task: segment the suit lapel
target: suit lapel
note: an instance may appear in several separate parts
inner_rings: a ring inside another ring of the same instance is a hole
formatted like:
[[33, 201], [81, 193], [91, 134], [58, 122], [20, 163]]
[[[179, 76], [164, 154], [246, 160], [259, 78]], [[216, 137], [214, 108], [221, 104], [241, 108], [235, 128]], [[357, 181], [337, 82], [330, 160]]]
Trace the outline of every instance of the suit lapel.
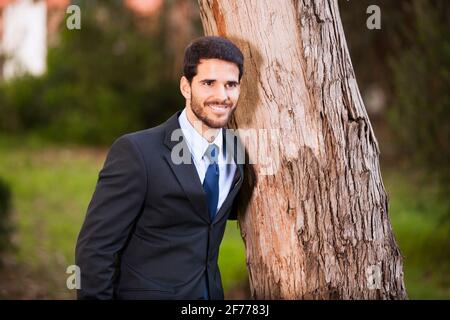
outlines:
[[[181, 110], [166, 121], [165, 136], [164, 142], [170, 151], [164, 154], [165, 159], [170, 166], [179, 183], [183, 189], [187, 197], [195, 209], [195, 212], [204, 220], [210, 224], [210, 218], [208, 212], [205, 192], [204, 191], [196, 169], [192, 159], [192, 156], [180, 128], [178, 120]], [[185, 152], [189, 152], [189, 155], [185, 155], [185, 159], [190, 159], [189, 163], [183, 163], [177, 164], [172, 161], [171, 155], [172, 149], [179, 143], [181, 143], [181, 149]], [[180, 130], [180, 140], [174, 141], [171, 139], [173, 131], [178, 129]]]
[[228, 131], [228, 135], [226, 129], [223, 129], [223, 134], [225, 141], [225, 152], [232, 153], [233, 158], [235, 163], [237, 167], [230, 190], [228, 194], [221, 207], [215, 216], [214, 221], [218, 221], [225, 213], [230, 201], [233, 201], [236, 194], [239, 190], [242, 184], [243, 180], [244, 173], [243, 162], [243, 158], [238, 155], [245, 155], [244, 150], [240, 142], [238, 137], [231, 133], [231, 131]]

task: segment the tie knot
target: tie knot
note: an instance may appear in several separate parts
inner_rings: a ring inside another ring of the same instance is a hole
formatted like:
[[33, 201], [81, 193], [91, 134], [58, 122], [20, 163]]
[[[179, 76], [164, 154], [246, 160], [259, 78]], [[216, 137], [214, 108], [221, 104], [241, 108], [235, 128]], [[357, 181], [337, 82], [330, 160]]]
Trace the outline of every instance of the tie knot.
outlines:
[[214, 144], [210, 144], [207, 149], [205, 153], [206, 157], [208, 158], [211, 163], [217, 163], [218, 161], [218, 155], [219, 153], [218, 146]]

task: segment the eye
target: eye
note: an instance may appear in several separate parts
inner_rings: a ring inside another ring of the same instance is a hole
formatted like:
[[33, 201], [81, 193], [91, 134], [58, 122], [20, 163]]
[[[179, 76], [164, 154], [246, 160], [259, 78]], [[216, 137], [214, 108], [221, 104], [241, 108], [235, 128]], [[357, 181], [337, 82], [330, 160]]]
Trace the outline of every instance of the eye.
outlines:
[[212, 86], [213, 82], [214, 81], [204, 81], [204, 83], [203, 81], [204, 85], [208, 86]]
[[229, 82], [231, 83], [227, 83], [227, 87], [230, 88], [234, 88], [238, 86], [238, 83], [236, 82]]

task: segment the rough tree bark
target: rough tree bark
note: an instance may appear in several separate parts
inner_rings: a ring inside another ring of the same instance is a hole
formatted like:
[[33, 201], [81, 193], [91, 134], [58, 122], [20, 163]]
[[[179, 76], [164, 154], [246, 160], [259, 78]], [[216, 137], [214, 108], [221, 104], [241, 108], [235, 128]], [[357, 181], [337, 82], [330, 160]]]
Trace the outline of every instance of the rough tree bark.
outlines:
[[248, 206], [239, 213], [239, 222], [246, 247], [247, 263], [252, 297], [258, 299], [406, 299], [402, 258], [394, 237], [388, 215], [388, 201], [380, 172], [379, 159], [379, 148], [358, 89], [339, 14], [337, 1], [328, 0], [198, 0], [205, 34], [225, 36], [237, 43], [244, 53], [246, 60], [240, 101], [231, 127], [277, 129], [281, 143], [259, 143], [258, 147], [247, 151], [250, 158], [258, 158], [256, 154], [279, 155], [277, 168], [272, 175], [259, 163], [247, 166], [243, 195], [248, 198]]

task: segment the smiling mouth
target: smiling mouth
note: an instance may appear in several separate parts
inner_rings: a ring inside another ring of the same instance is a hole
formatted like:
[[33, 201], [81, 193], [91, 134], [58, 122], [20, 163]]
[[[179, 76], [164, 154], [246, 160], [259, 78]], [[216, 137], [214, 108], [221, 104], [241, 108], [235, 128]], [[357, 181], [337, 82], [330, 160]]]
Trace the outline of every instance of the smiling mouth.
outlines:
[[223, 114], [228, 112], [229, 106], [227, 105], [218, 105], [212, 104], [207, 106], [215, 113], [219, 114]]

